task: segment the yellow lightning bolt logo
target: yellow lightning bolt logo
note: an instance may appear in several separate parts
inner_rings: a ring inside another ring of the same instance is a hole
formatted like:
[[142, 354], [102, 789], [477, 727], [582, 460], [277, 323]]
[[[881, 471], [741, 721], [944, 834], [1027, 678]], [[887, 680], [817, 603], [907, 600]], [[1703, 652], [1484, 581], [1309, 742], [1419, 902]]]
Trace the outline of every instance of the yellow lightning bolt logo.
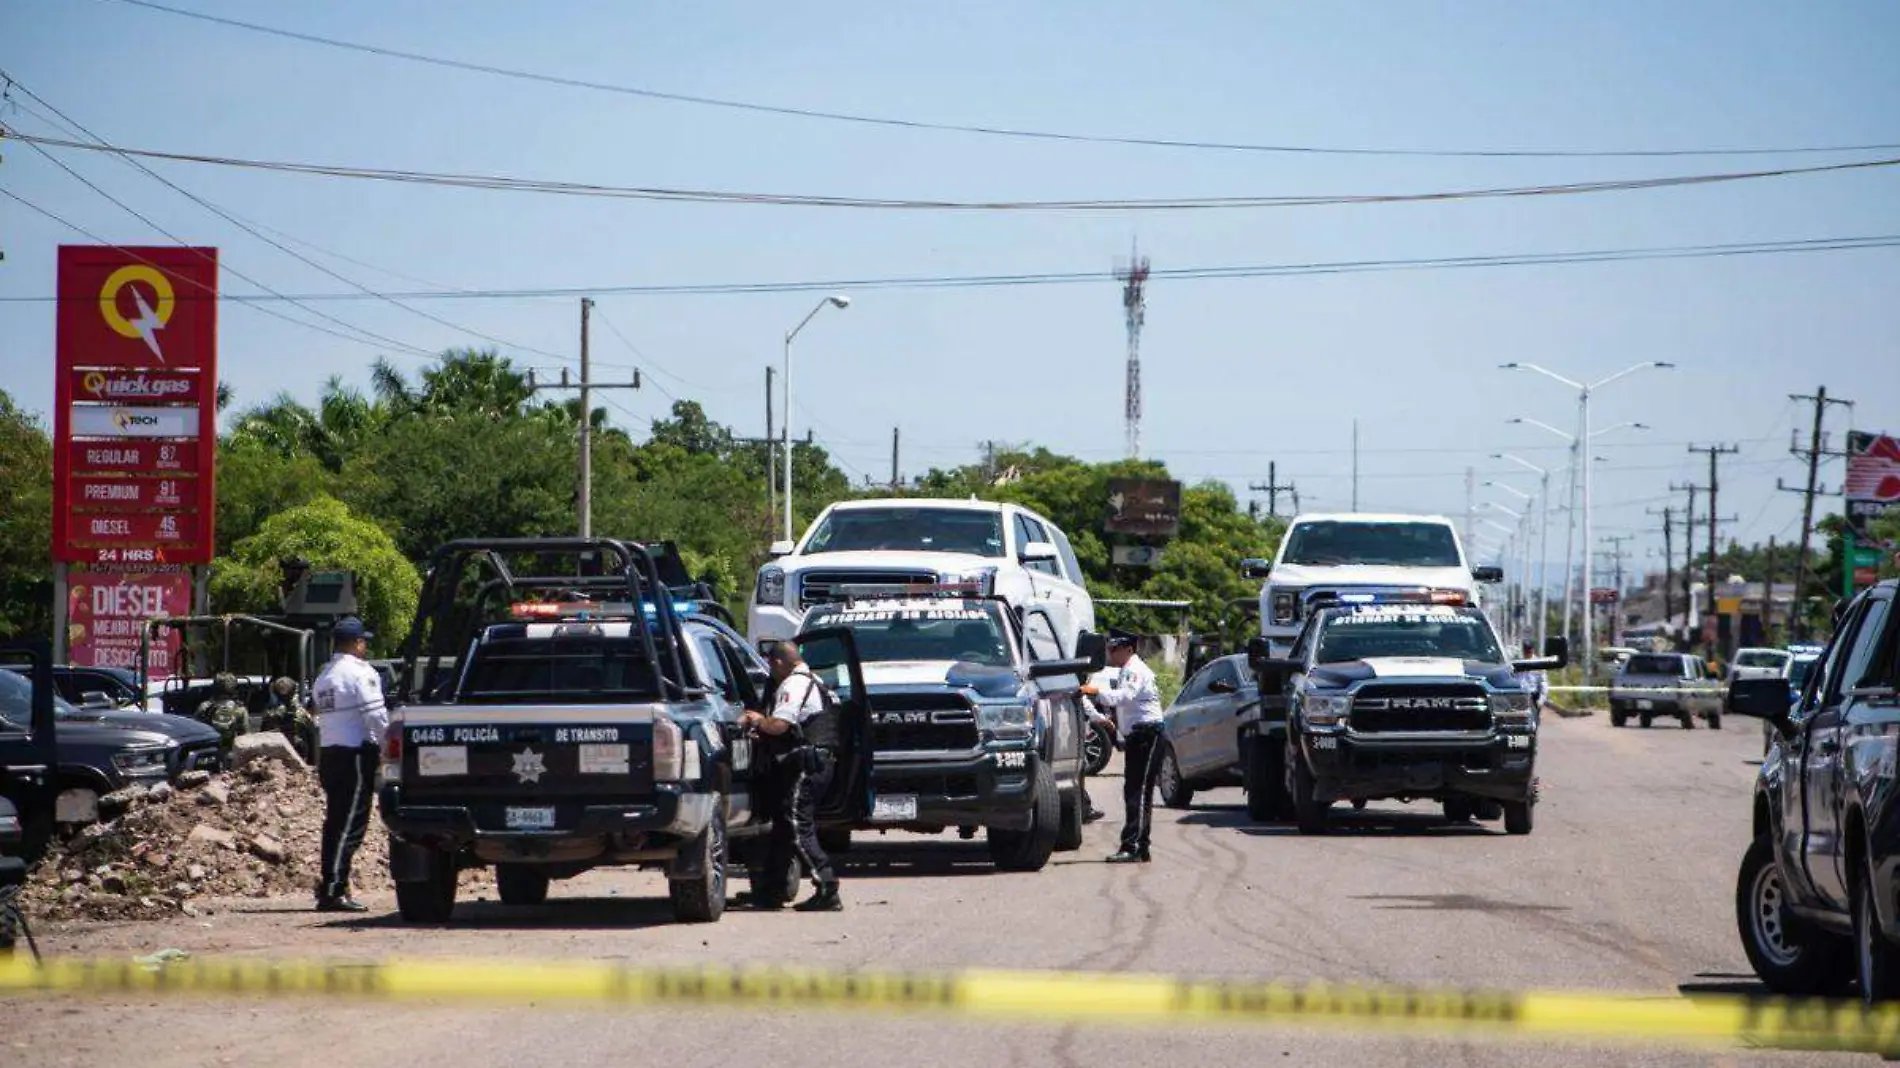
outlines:
[[[171, 319], [175, 305], [175, 295], [170, 281], [162, 272], [146, 264], [134, 264], [119, 268], [107, 278], [100, 295], [101, 313], [108, 325], [117, 333], [127, 338], [142, 340], [161, 364], [166, 362], [156, 335]], [[152, 289], [156, 302], [155, 306], [147, 300], [144, 292], [134, 285], [131, 291], [138, 313], [135, 318], [127, 319], [118, 308], [119, 291], [137, 282], [143, 282]]]

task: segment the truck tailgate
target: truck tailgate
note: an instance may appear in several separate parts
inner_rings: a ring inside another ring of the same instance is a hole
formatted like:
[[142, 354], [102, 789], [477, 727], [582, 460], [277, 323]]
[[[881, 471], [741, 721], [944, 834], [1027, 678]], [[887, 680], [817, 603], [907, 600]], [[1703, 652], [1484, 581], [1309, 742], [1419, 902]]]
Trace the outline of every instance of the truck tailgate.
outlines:
[[481, 706], [411, 709], [402, 714], [404, 800], [420, 802], [475, 797], [498, 800], [617, 798], [645, 797], [653, 792], [653, 710], [651, 706]]

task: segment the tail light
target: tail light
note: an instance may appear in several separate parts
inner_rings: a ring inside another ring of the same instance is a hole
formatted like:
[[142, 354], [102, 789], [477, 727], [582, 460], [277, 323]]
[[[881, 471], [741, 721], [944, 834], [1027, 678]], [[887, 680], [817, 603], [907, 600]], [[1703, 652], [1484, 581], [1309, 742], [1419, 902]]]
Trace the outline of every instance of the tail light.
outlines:
[[382, 772], [384, 779], [393, 779], [400, 776], [403, 751], [402, 727], [400, 720], [391, 720], [384, 733], [381, 758], [383, 766]]
[[678, 725], [667, 718], [654, 719], [652, 748], [654, 776], [655, 782], [679, 782], [684, 776], [683, 735]]

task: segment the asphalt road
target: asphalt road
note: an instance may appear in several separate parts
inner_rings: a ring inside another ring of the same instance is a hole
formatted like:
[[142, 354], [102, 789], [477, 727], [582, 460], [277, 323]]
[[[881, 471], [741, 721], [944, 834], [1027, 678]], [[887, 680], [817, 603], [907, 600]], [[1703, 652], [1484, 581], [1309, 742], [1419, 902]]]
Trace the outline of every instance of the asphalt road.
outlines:
[[[207, 918], [62, 929], [44, 939], [56, 954], [140, 954], [171, 946], [202, 954], [587, 958], [632, 962], [759, 962], [848, 966], [1062, 968], [1496, 988], [1582, 988], [1661, 994], [1757, 990], [1736, 940], [1732, 901], [1736, 864], [1748, 837], [1748, 793], [1760, 747], [1759, 727], [1744, 719], [1724, 730], [1614, 729], [1601, 717], [1546, 721], [1541, 760], [1544, 794], [1533, 836], [1507, 837], [1494, 825], [1448, 828], [1428, 806], [1377, 806], [1321, 839], [1247, 821], [1237, 790], [1203, 794], [1189, 812], [1157, 811], [1153, 865], [1105, 867], [1120, 817], [1089, 826], [1086, 846], [1034, 875], [995, 874], [977, 842], [875, 837], [849, 855], [844, 915], [729, 913], [717, 926], [673, 926], [657, 874], [597, 873], [557, 888], [547, 906], [511, 911], [491, 901], [465, 903], [449, 930], [403, 928], [382, 899], [365, 919], [312, 915], [301, 901], [235, 902]], [[1291, 1028], [1082, 1028], [780, 1012], [740, 1015], [704, 1011], [612, 1013], [563, 1007], [384, 1007], [359, 1003], [59, 999], [0, 1000], [4, 1060], [17, 1065], [127, 1063], [130, 1050], [143, 1068], [209, 1064], [514, 1066], [528, 1064], [732, 1065], [759, 1056], [776, 1068], [846, 1068], [861, 1065], [1161, 1066], [1254, 1063], [1348, 1063], [1360, 1068], [1472, 1065], [1874, 1064], [1863, 1056], [1518, 1043]], [[1114, 801], [1118, 777], [1098, 784], [1098, 802]]]

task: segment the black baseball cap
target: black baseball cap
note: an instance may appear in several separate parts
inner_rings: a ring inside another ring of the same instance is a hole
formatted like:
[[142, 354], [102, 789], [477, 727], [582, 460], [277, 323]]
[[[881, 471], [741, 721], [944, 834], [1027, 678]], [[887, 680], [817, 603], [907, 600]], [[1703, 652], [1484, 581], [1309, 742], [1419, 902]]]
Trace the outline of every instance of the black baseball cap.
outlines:
[[1138, 635], [1118, 628], [1111, 627], [1108, 632], [1107, 643], [1110, 647], [1125, 646], [1134, 646], [1138, 640]]

